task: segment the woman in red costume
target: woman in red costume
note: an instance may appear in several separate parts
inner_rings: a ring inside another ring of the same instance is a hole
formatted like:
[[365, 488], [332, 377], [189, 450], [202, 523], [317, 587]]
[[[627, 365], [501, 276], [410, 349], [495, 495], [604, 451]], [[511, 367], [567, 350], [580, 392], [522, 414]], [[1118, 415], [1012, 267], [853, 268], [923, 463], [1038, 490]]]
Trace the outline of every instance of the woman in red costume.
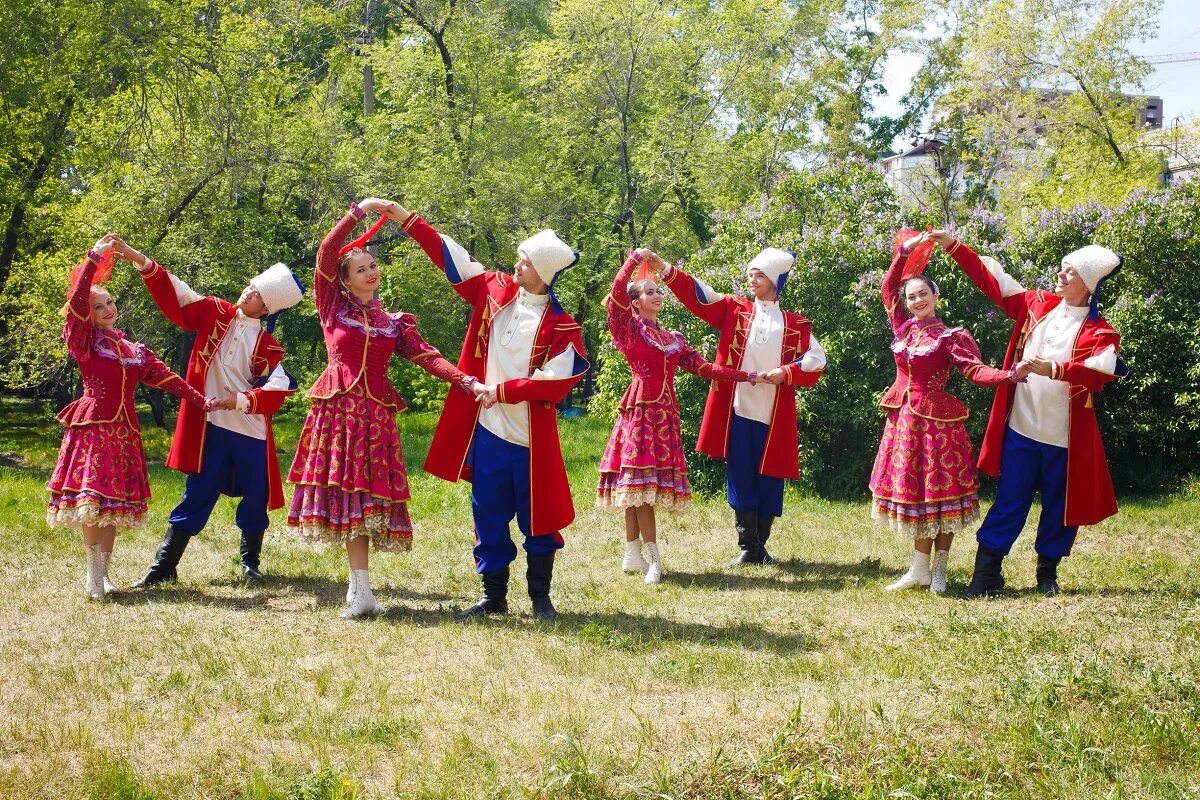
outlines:
[[888, 417], [869, 483], [873, 496], [872, 517], [913, 538], [912, 563], [908, 572], [885, 589], [889, 591], [927, 587], [940, 594], [945, 592], [949, 551], [954, 535], [979, 518], [978, 480], [973, 449], [964, 424], [969, 412], [964, 403], [944, 390], [950, 374], [956, 368], [972, 383], [990, 388], [1018, 380], [1018, 370], [999, 370], [983, 364], [977, 343], [967, 329], [948, 326], [935, 315], [939, 292], [936, 283], [923, 273], [905, 277], [909, 250], [925, 241], [924, 234], [898, 247], [882, 284], [882, 298], [894, 335], [891, 347], [897, 366], [897, 378], [880, 402]]
[[368, 578], [368, 542], [385, 551], [407, 550], [411, 548], [412, 528], [407, 508], [410, 493], [395, 414], [406, 406], [387, 376], [390, 359], [395, 352], [445, 381], [463, 382], [466, 376], [421, 337], [412, 314], [387, 312], [375, 295], [381, 274], [373, 256], [363, 247], [375, 229], [346, 247], [342, 245], [357, 223], [370, 211], [395, 220], [396, 204], [370, 197], [355, 205], [331, 230], [319, 248], [315, 276], [316, 303], [330, 363], [307, 394], [312, 403], [288, 478], [296, 486], [287, 521], [308, 541], [345, 542], [350, 568], [345, 619], [382, 613], [385, 609], [375, 601]]
[[79, 366], [84, 395], [64, 408], [58, 418], [66, 429], [55, 468], [48, 484], [51, 495], [47, 515], [48, 525], [81, 528], [87, 561], [86, 594], [97, 600], [116, 590], [106, 571], [118, 528], [138, 528], [144, 523], [150, 491], [139, 423], [134, 404], [134, 391], [139, 381], [207, 409], [212, 403], [175, 374], [142, 344], [127, 340], [124, 333], [114, 328], [118, 311], [110, 294], [100, 283], [109, 278], [116, 235], [110, 234], [99, 240], [83, 262], [73, 270], [64, 331], [68, 352]]
[[[661, 581], [662, 563], [656, 537], [656, 506], [679, 512], [689, 506], [691, 495], [682, 441], [679, 408], [674, 389], [674, 376], [677, 367], [706, 379], [731, 382], [753, 380], [757, 377], [740, 370], [710, 364], [677, 333], [662, 328], [656, 318], [663, 305], [663, 294], [652, 276], [629, 283], [643, 259], [652, 265], [659, 259], [655, 254], [640, 249], [632, 253], [616, 275], [607, 303], [608, 324], [615, 346], [629, 362], [633, 379], [619, 403], [617, 419], [600, 465], [597, 505], [614, 511], [625, 510], [626, 546], [622, 567], [626, 573], [644, 573], [647, 585]], [[641, 549], [644, 541], [649, 559], [647, 564]]]

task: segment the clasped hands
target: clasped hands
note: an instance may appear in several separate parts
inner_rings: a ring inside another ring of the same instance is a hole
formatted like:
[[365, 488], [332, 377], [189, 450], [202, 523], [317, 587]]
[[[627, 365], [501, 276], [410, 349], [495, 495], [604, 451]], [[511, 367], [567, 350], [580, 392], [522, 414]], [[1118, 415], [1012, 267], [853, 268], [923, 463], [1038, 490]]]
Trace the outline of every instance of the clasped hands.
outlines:
[[673, 268], [669, 264], [656, 253], [648, 248], [637, 248], [632, 252], [643, 261], [649, 263], [655, 274], [664, 277]]
[[114, 233], [108, 233], [96, 242], [92, 249], [95, 253], [102, 255], [111, 249], [116, 256], [124, 260], [133, 262], [137, 266], [141, 267], [145, 265], [146, 259], [144, 255], [129, 245], [118, 235]]
[[367, 213], [377, 213], [387, 217], [396, 223], [402, 223], [409, 215], [409, 211], [399, 203], [381, 198], [368, 197], [358, 202], [358, 208]]
[[496, 386], [486, 384], [480, 381], [476, 381], [472, 383], [470, 390], [475, 397], [476, 401], [485, 408], [490, 408], [498, 402], [497, 390]]
[[224, 398], [212, 397], [206, 398], [205, 407], [205, 411], [230, 410], [236, 410], [237, 406], [237, 397], [235, 393], [231, 393]]

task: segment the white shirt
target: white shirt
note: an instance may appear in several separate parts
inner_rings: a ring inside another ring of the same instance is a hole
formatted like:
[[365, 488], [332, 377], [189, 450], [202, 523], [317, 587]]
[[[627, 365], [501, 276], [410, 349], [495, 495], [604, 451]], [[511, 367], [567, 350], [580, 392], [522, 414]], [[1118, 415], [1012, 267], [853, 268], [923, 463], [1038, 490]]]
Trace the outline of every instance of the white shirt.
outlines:
[[[1069, 402], [1070, 384], [1063, 380], [1056, 380], [1036, 374], [1028, 374], [1027, 383], [1017, 384], [1013, 405], [1009, 419], [1009, 426], [1022, 435], [1039, 442], [1060, 447], [1067, 447], [1069, 438]], [[1043, 318], [1027, 336], [1023, 354], [1024, 359], [1037, 356], [1057, 362], [1071, 361], [1075, 341], [1089, 310], [1087, 306], [1071, 306], [1063, 301]]]
[[[236, 410], [214, 410], [207, 413], [208, 422], [218, 427], [260, 440], [266, 440], [266, 417], [243, 413], [249, 409], [249, 400], [243, 393], [252, 389], [254, 379], [252, 357], [262, 329], [260, 320], [245, 316], [239, 309], [221, 342], [207, 372], [205, 394], [210, 397], [223, 398], [232, 393], [236, 394], [237, 406]], [[194, 291], [174, 274], [170, 276], [180, 307], [202, 300], [204, 296]], [[278, 365], [263, 388], [270, 390], [286, 390], [290, 384], [282, 365]]]
[[[498, 385], [508, 380], [523, 378], [542, 379], [561, 379], [569, 376], [575, 360], [574, 348], [570, 348], [550, 360], [544, 367], [530, 371], [530, 360], [536, 335], [549, 304], [550, 296], [533, 294], [521, 288], [517, 297], [498, 313], [491, 322], [485, 384]], [[499, 403], [480, 411], [479, 421], [488, 431], [505, 440], [523, 447], [530, 446], [528, 400], [513, 404]]]
[[[785, 323], [783, 313], [777, 302], [755, 299], [753, 316], [747, 338], [741, 369], [748, 372], [756, 371], [761, 374], [781, 365]], [[770, 424], [778, 386], [761, 381], [754, 386], [743, 382], [736, 385], [734, 397], [734, 413], [744, 418]], [[809, 335], [809, 348], [800, 361], [801, 371], [818, 371], [825, 368], [827, 361], [825, 353], [815, 336]]]

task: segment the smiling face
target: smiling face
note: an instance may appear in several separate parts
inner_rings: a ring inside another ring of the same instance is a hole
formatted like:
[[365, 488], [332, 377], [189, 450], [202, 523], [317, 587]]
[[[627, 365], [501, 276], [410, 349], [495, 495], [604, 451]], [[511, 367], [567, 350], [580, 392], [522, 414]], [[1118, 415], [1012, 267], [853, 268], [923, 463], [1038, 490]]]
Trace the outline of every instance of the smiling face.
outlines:
[[380, 279], [380, 272], [373, 256], [365, 250], [353, 250], [342, 259], [340, 267], [342, 281], [351, 292], [360, 297], [366, 297], [373, 296], [379, 285]]
[[661, 289], [654, 280], [648, 278], [631, 284], [629, 292], [632, 306], [638, 315], [649, 319], [654, 319], [662, 308], [665, 298]]
[[776, 300], [776, 287], [766, 276], [760, 269], [751, 269], [748, 274], [747, 282], [751, 295], [756, 299], [766, 301], [772, 301]]
[[109, 330], [114, 328], [117, 315], [117, 308], [113, 299], [106, 289], [102, 287], [92, 287], [89, 297], [90, 307], [90, 321], [92, 325], [98, 328]]
[[917, 320], [924, 320], [933, 316], [936, 310], [936, 303], [939, 297], [938, 293], [934, 291], [930, 282], [922, 277], [908, 279], [902, 289], [906, 306], [910, 314]]
[[1057, 283], [1055, 289], [1055, 293], [1062, 297], [1069, 305], [1077, 306], [1088, 305], [1091, 293], [1074, 266], [1065, 263], [1057, 274]]
[[514, 266], [514, 281], [521, 287], [533, 294], [547, 294], [548, 286], [542, 279], [527, 256], [521, 254], [519, 259]]
[[266, 316], [269, 312], [258, 291], [251, 286], [247, 286], [242, 292], [236, 305], [242, 312], [246, 316], [251, 318], [260, 319]]

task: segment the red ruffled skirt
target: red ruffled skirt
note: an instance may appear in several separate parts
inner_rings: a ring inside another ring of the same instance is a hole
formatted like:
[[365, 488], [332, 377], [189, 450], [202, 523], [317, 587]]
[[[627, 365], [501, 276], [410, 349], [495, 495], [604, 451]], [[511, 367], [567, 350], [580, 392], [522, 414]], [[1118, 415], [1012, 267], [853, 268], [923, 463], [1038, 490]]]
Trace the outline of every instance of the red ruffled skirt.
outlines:
[[942, 422], [918, 416], [905, 406], [889, 412], [870, 481], [873, 498], [872, 518], [878, 521], [887, 521], [893, 529], [916, 538], [932, 538], [943, 533], [957, 533], [979, 518], [978, 481], [973, 448], [962, 421]]
[[113, 526], [119, 529], [139, 527], [144, 524], [150, 491], [140, 432], [123, 420], [72, 426], [66, 428], [55, 468], [48, 483], [51, 496], [47, 513], [47, 524], [53, 527]]
[[601, 462], [596, 505], [614, 511], [644, 505], [658, 506], [677, 511], [690, 505], [691, 493], [683, 447], [679, 415], [673, 407], [664, 403], [639, 404], [620, 410]]
[[359, 386], [349, 392], [314, 401], [306, 419], [288, 478], [295, 486], [287, 521], [305, 540], [338, 543], [367, 535], [378, 550], [407, 550], [411, 547], [412, 527], [407, 508], [410, 492], [394, 410], [367, 396]]

